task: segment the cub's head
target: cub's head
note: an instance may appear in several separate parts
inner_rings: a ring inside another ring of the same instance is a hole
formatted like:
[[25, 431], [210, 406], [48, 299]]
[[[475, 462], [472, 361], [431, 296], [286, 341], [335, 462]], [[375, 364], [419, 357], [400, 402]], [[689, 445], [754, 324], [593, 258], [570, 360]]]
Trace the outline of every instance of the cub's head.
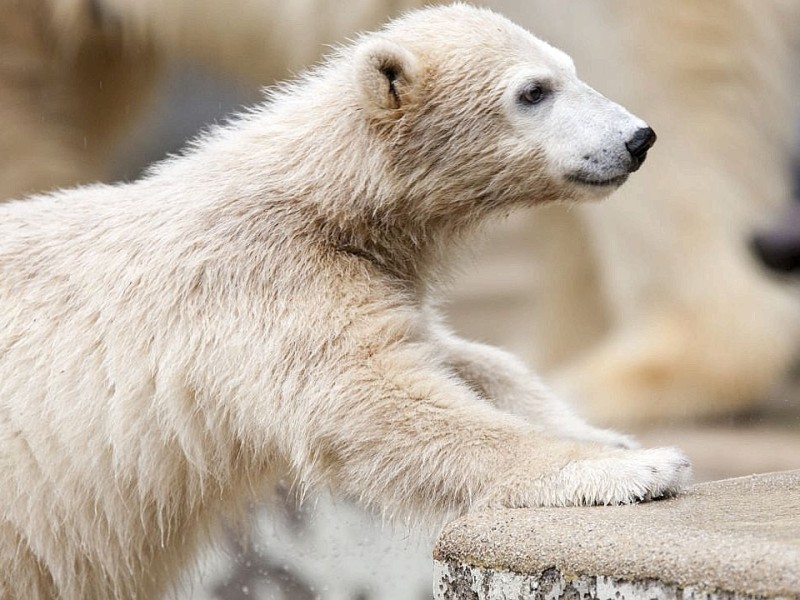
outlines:
[[394, 180], [435, 210], [443, 201], [484, 203], [488, 207], [559, 200], [580, 200], [603, 197], [621, 185], [643, 162], [656, 137], [647, 124], [580, 81], [570, 58], [494, 12], [459, 4], [414, 12], [361, 41], [352, 60], [361, 106], [370, 134], [378, 138]]

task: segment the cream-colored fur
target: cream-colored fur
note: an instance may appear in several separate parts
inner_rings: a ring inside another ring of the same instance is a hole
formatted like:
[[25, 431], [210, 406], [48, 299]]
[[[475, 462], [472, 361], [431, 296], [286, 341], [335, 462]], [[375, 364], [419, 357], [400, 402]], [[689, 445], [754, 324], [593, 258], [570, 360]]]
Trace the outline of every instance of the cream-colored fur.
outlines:
[[[0, 590], [2, 597], [152, 597], [168, 587], [220, 512], [227, 512], [277, 476], [289, 474], [305, 485], [321, 483], [388, 514], [435, 519], [477, 507], [625, 503], [676, 492], [689, 475], [688, 461], [675, 449], [632, 450], [629, 439], [579, 421], [518, 362], [501, 351], [461, 341], [443, 327], [434, 308], [440, 279], [454, 244], [488, 216], [533, 203], [602, 197], [614, 186], [586, 186], [580, 179], [616, 178], [632, 166], [620, 147], [642, 123], [577, 80], [569, 58], [497, 15], [461, 5], [415, 13], [343, 50], [322, 68], [273, 96], [270, 103], [205, 137], [183, 156], [168, 160], [137, 183], [83, 187], [0, 206]], [[550, 90], [541, 104], [524, 105], [521, 93], [532, 81]]]

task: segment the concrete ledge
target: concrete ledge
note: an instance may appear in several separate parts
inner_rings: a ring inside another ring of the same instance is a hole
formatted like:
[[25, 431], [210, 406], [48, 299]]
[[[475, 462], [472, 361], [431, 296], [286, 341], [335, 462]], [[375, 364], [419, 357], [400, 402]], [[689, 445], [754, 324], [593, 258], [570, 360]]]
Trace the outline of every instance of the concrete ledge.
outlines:
[[442, 600], [458, 599], [615, 600], [719, 599], [772, 598], [800, 600], [800, 470], [727, 480], [694, 486], [679, 498], [628, 506], [553, 509], [501, 510], [468, 515], [446, 526], [434, 550], [434, 596]]

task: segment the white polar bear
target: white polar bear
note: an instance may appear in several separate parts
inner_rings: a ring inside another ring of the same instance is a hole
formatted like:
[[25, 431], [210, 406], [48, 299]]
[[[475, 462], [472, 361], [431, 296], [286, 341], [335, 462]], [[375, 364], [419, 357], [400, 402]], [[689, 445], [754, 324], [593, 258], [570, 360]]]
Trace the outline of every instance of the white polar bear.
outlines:
[[443, 326], [435, 309], [438, 286], [455, 243], [488, 217], [524, 205], [601, 198], [620, 185], [642, 162], [655, 136], [646, 125], [578, 80], [568, 57], [491, 11], [458, 5], [415, 12], [346, 49], [301, 81], [275, 94], [270, 103], [199, 141], [186, 155], [169, 160], [136, 183], [75, 189], [0, 206], [0, 595], [4, 597], [154, 597], [173, 580], [219, 512], [230, 512], [264, 484], [288, 473], [306, 484], [322, 483], [387, 513], [434, 519], [480, 507], [624, 503], [677, 492], [690, 474], [688, 460], [675, 449], [633, 450], [625, 437], [587, 426], [546, 390], [516, 359], [496, 349], [458, 339]]

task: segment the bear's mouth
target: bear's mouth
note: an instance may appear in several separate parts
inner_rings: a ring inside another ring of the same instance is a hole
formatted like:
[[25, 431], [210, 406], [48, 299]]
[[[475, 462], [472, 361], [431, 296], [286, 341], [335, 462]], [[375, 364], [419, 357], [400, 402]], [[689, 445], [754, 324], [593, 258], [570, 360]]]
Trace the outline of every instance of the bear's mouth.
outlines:
[[588, 176], [578, 173], [576, 173], [567, 175], [566, 179], [571, 182], [594, 187], [604, 187], [619, 186], [627, 180], [628, 174], [621, 175], [605, 179], [601, 179], [596, 177]]

